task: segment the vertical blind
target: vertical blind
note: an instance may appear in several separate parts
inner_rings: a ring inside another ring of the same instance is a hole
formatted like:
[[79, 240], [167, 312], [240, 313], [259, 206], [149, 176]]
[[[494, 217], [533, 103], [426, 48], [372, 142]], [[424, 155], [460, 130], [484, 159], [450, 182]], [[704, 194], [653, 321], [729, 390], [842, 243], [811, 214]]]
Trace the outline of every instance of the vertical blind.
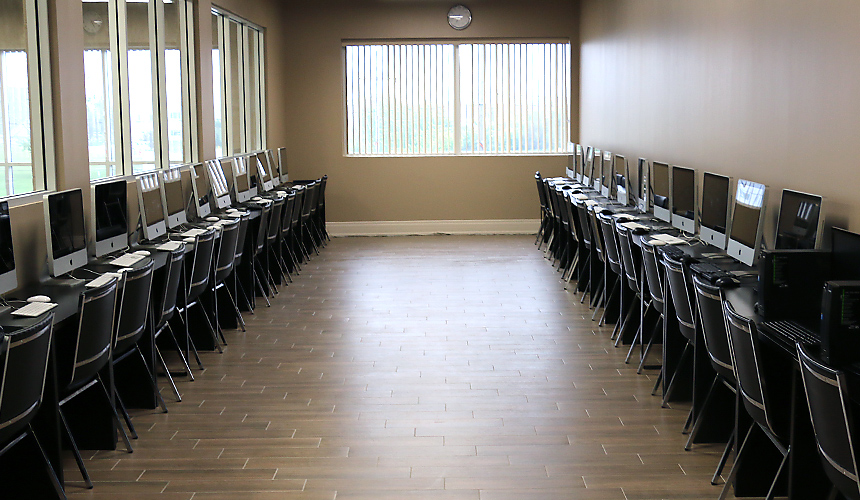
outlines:
[[346, 45], [346, 153], [352, 155], [423, 155], [559, 153], [567, 151], [569, 140], [570, 94], [570, 45], [566, 43], [500, 43], [484, 44], [461, 43], [457, 44], [416, 44]]

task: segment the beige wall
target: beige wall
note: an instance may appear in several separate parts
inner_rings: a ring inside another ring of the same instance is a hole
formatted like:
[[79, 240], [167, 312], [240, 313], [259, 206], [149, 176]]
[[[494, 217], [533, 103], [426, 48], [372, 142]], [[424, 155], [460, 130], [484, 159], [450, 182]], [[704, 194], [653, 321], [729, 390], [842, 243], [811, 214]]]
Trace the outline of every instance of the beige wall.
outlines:
[[[537, 169], [548, 175], [562, 174], [567, 159], [560, 157], [349, 158], [343, 156], [343, 78], [342, 41], [346, 39], [426, 39], [508, 37], [547, 37], [577, 40], [575, 3], [568, 0], [537, 0], [530, 2], [507, 0], [475, 0], [468, 3], [473, 15], [472, 25], [461, 33], [447, 25], [446, 13], [454, 2], [437, 0], [417, 2], [400, 2], [380, 0], [331, 0], [320, 2], [285, 2], [283, 24], [278, 27], [286, 42], [282, 48], [269, 43], [269, 62], [276, 56], [284, 71], [283, 80], [268, 79], [270, 146], [286, 145], [291, 179], [315, 178], [327, 173], [327, 217], [333, 221], [528, 219], [537, 217], [537, 200], [532, 176]], [[266, 38], [271, 38], [274, 27], [269, 25]], [[283, 107], [279, 108], [274, 98], [283, 99]]]
[[672, 0], [585, 0], [582, 7], [581, 98], [581, 142], [635, 158], [641, 156], [706, 170], [763, 182], [770, 187], [769, 223], [766, 234], [771, 242], [780, 189], [793, 188], [826, 196], [827, 223], [860, 230], [860, 198], [857, 194], [860, 181], [860, 31], [860, 3], [852, 0], [762, 0], [752, 1]]

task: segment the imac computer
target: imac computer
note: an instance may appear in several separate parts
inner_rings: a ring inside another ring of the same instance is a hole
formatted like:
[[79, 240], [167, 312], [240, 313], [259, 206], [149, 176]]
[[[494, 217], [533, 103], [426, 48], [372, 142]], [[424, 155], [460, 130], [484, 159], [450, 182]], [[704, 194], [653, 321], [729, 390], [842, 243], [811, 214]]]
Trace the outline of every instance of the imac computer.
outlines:
[[186, 210], [187, 202], [182, 186], [181, 177], [181, 167], [177, 167], [162, 171], [162, 178], [165, 197], [165, 206], [167, 214], [167, 229], [173, 229], [188, 222]]
[[656, 218], [665, 222], [671, 222], [671, 188], [670, 190], [671, 182], [669, 165], [665, 163], [656, 161], [652, 163], [650, 179], [650, 184], [652, 195], [653, 214]]
[[599, 193], [601, 193], [601, 186], [604, 164], [602, 151], [598, 149], [594, 149], [591, 178], [592, 184], [588, 187], [592, 188]]
[[210, 192], [211, 190], [208, 178], [207, 167], [203, 162], [192, 165], [190, 172], [192, 177], [192, 189], [194, 200], [195, 211], [198, 218], [203, 218], [209, 215], [211, 211], [210, 200]]
[[674, 165], [672, 168], [671, 178], [672, 180], [670, 197], [672, 209], [671, 222], [674, 227], [688, 234], [695, 234], [696, 230], [696, 212], [697, 202], [696, 197], [697, 193], [696, 176], [696, 170]]
[[230, 196], [230, 191], [231, 187], [228, 183], [224, 168], [225, 164], [228, 166], [231, 178], [232, 178], [232, 161], [228, 159], [219, 160], [207, 160], [206, 163], [209, 181], [214, 199], [214, 204], [217, 209], [227, 208], [231, 205]]
[[153, 240], [166, 234], [167, 225], [165, 221], [164, 198], [161, 181], [161, 176], [159, 172], [151, 172], [146, 174], [142, 174], [137, 177], [138, 196], [143, 236], [145, 240]]
[[612, 197], [612, 182], [614, 174], [613, 167], [613, 153], [606, 151], [603, 152], [602, 171], [600, 189], [601, 195], [605, 197]]
[[723, 250], [725, 249], [728, 230], [728, 223], [730, 219], [730, 189], [731, 181], [729, 177], [711, 173], [704, 172], [700, 218], [700, 237], [703, 242]]
[[285, 183], [289, 182], [288, 170], [287, 165], [287, 155], [285, 146], [277, 149], [276, 154], [275, 154], [279, 173], [280, 175], [280, 182]]
[[11, 230], [11, 223], [8, 200], [0, 202], [0, 294], [4, 294], [17, 288], [17, 276], [15, 264]]
[[737, 185], [731, 226], [726, 253], [736, 260], [749, 266], [753, 265], [757, 258], [761, 241], [767, 191], [765, 185], [746, 180], [740, 179]]
[[575, 158], [573, 154], [569, 154], [567, 157], [567, 164], [565, 172], [565, 176], [571, 179], [575, 177]]
[[823, 215], [822, 206], [823, 200], [821, 196], [804, 193], [783, 188], [777, 223], [775, 239], [775, 249], [814, 249], [819, 247], [823, 225], [822, 221]]
[[650, 169], [648, 159], [640, 157], [637, 162], [637, 166], [635, 170], [637, 176], [638, 176], [635, 183], [631, 182], [631, 186], [636, 186], [637, 209], [642, 213], [648, 213], [650, 208], [649, 185], [649, 175]]
[[583, 149], [581, 144], [576, 144], [574, 150], [575, 150], [574, 159], [574, 179], [578, 182], [582, 182], [584, 155]]
[[594, 149], [590, 146], [586, 148], [583, 172], [581, 181], [587, 188], [591, 188], [591, 174], [593, 169], [594, 157]]
[[272, 176], [272, 170], [269, 162], [267, 153], [265, 151], [261, 151], [253, 155], [249, 156], [248, 160], [251, 164], [256, 166], [259, 182], [259, 189], [263, 192], [271, 191], [274, 187]]
[[58, 277], [79, 268], [87, 263], [87, 254], [82, 189], [72, 189], [43, 195], [43, 200], [49, 272], [54, 277]]
[[629, 176], [628, 167], [624, 156], [616, 154], [613, 159], [613, 165], [615, 192], [617, 201], [623, 205], [627, 206], [630, 202], [630, 194], [628, 193], [627, 180]]
[[121, 179], [107, 182], [95, 183], [91, 185], [91, 199], [92, 203], [91, 218], [91, 226], [94, 239], [93, 247], [94, 251], [94, 256], [98, 258], [111, 253], [122, 250], [128, 247], [128, 231], [127, 180]]
[[[245, 158], [240, 157], [232, 158], [232, 171], [234, 196], [237, 203], [244, 203], [248, 201], [254, 196], [251, 189], [250, 172], [246, 165]], [[225, 169], [225, 174], [228, 173]], [[222, 166], [224, 164], [222, 159]]]

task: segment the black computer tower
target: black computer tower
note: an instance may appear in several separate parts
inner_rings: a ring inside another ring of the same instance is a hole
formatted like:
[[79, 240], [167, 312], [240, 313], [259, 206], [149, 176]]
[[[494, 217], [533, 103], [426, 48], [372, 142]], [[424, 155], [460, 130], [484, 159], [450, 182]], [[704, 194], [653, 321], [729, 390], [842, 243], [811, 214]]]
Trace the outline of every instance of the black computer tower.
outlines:
[[821, 352], [823, 360], [832, 366], [840, 367], [852, 364], [860, 361], [860, 281], [827, 281], [824, 287], [822, 296], [821, 323]]
[[766, 321], [783, 320], [793, 320], [813, 329], [817, 329], [821, 311], [819, 308], [824, 284], [831, 276], [831, 252], [823, 250], [764, 250], [759, 261], [759, 283], [758, 312]]

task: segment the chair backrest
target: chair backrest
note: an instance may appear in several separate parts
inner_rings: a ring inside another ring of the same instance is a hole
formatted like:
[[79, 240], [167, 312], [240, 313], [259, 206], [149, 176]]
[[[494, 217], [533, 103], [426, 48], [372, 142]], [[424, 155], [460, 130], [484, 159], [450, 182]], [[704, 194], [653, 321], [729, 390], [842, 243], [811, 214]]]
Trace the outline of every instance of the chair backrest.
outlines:
[[273, 202], [268, 219], [268, 228], [266, 237], [268, 241], [273, 242], [278, 237], [279, 233], [282, 211], [287, 197], [277, 199]]
[[780, 436], [772, 413], [768, 410], [772, 408], [763, 373], [755, 323], [751, 320], [735, 312], [730, 302], [723, 300], [723, 308], [730, 344], [730, 350], [739, 392], [746, 409], [755, 422], [771, 431], [775, 435]]
[[564, 213], [564, 218], [568, 221], [570, 236], [578, 244], [581, 232], [577, 224], [578, 222], [574, 205], [572, 201], [572, 195], [580, 192], [577, 190], [566, 190], [563, 194], [561, 200], [562, 209]]
[[318, 204], [319, 217], [324, 220], [325, 212], [325, 193], [327, 181], [327, 175], [323, 175], [320, 179], [320, 185], [318, 191], [318, 199], [317, 206]]
[[294, 186], [296, 194], [296, 203], [295, 207], [293, 211], [293, 216], [292, 224], [294, 228], [298, 228], [300, 223], [301, 223], [302, 211], [307, 190], [305, 185], [298, 184]]
[[313, 205], [314, 194], [316, 190], [317, 186], [317, 181], [311, 181], [305, 185], [305, 193], [303, 199], [303, 206], [301, 212], [301, 217], [303, 221], [307, 220], [310, 216]]
[[234, 261], [233, 266], [236, 267], [242, 262], [247, 235], [247, 230], [250, 220], [250, 212], [243, 212], [239, 217], [239, 223], [236, 241], [236, 249], [234, 255]]
[[662, 281], [658, 266], [655, 247], [645, 236], [641, 240], [642, 256], [644, 264], [648, 291], [651, 297], [652, 304], [657, 311], [662, 315], [664, 311], [664, 301]]
[[574, 199], [574, 204], [582, 233], [582, 242], [586, 248], [590, 249], [592, 240], [591, 227], [588, 214], [587, 207], [583, 200]]
[[602, 236], [597, 219], [597, 214], [602, 212], [602, 209], [595, 205], [587, 208], [588, 217], [591, 230], [592, 240], [592, 244], [597, 254], [600, 261], [604, 262], [605, 258], [604, 245]]
[[213, 276], [215, 284], [220, 283], [232, 272], [236, 256], [236, 249], [238, 241], [238, 232], [240, 223], [240, 219], [235, 219], [224, 222], [221, 227], [221, 234], [218, 244], [218, 249]]
[[260, 205], [260, 213], [258, 219], [257, 233], [254, 242], [254, 254], [255, 256], [260, 254], [265, 246], [266, 236], [267, 238], [269, 215], [271, 211], [271, 203], [269, 203]]
[[692, 279], [694, 287], [698, 313], [703, 333], [704, 343], [714, 370], [731, 383], [735, 384], [734, 370], [731, 357], [725, 319], [723, 314], [721, 293], [719, 287], [712, 285], [707, 281], [694, 275]]
[[102, 286], [89, 289], [81, 293], [79, 303], [79, 315], [78, 330], [70, 376], [67, 380], [60, 379], [60, 384], [67, 391], [72, 391], [92, 380], [111, 358], [115, 313], [118, 291], [118, 279], [112, 278]]
[[322, 179], [321, 178], [314, 181], [311, 191], [310, 210], [311, 215], [315, 217], [319, 205], [320, 191], [322, 183]]
[[186, 294], [186, 303], [189, 304], [198, 298], [207, 288], [209, 282], [210, 272], [214, 250], [216, 230], [212, 227], [204, 233], [196, 236], [195, 246], [190, 269], [188, 272], [188, 286]]
[[800, 365], [811, 419], [819, 451], [825, 471], [833, 484], [847, 497], [851, 499], [860, 498], [860, 482], [858, 482], [858, 473], [853, 431], [854, 427], [846, 378], [844, 373], [831, 367], [812, 357], [803, 345], [797, 344], [798, 358]]
[[666, 270], [669, 294], [671, 294], [676, 316], [681, 334], [691, 342], [695, 340], [696, 334], [696, 317], [694, 310], [684, 264], [664, 254], [662, 258], [662, 262]]
[[0, 337], [0, 344], [5, 344], [5, 349], [0, 349], [0, 414], [0, 449], [26, 427], [35, 415], [42, 401], [46, 378], [52, 336], [53, 312], [45, 315], [32, 325]]
[[543, 186], [543, 180], [541, 175], [539, 171], [535, 173], [535, 178], [539, 197], [539, 201], [541, 208], [543, 214], [547, 209], [547, 202], [546, 197]]
[[622, 260], [624, 273], [628, 287], [632, 291], [638, 295], [640, 291], [638, 277], [639, 271], [640, 258], [638, 253], [634, 254], [631, 230], [622, 225], [621, 221], [616, 221], [615, 228], [621, 256]]
[[291, 233], [292, 227], [293, 212], [296, 206], [296, 192], [292, 190], [288, 192], [281, 213], [281, 230], [282, 240], [286, 241]]
[[614, 219], [611, 214], [601, 213], [597, 217], [601, 227], [605, 246], [605, 258], [611, 270], [620, 277], [623, 273], [621, 258], [619, 251], [615, 228]]
[[126, 272], [123, 281], [123, 286], [118, 302], [117, 313], [118, 317], [114, 347], [115, 354], [122, 354], [134, 347], [145, 331], [146, 323], [149, 313], [150, 296], [152, 287], [154, 262], [151, 258], [148, 262], [144, 265]]
[[154, 316], [153, 320], [154, 326], [153, 330], [157, 334], [172, 317], [176, 307], [176, 302], [182, 274], [182, 267], [185, 257], [185, 243], [175, 250], [170, 252], [162, 273], [158, 273], [160, 279], [154, 282], [153, 287], [155, 299], [153, 302], [154, 312]]

